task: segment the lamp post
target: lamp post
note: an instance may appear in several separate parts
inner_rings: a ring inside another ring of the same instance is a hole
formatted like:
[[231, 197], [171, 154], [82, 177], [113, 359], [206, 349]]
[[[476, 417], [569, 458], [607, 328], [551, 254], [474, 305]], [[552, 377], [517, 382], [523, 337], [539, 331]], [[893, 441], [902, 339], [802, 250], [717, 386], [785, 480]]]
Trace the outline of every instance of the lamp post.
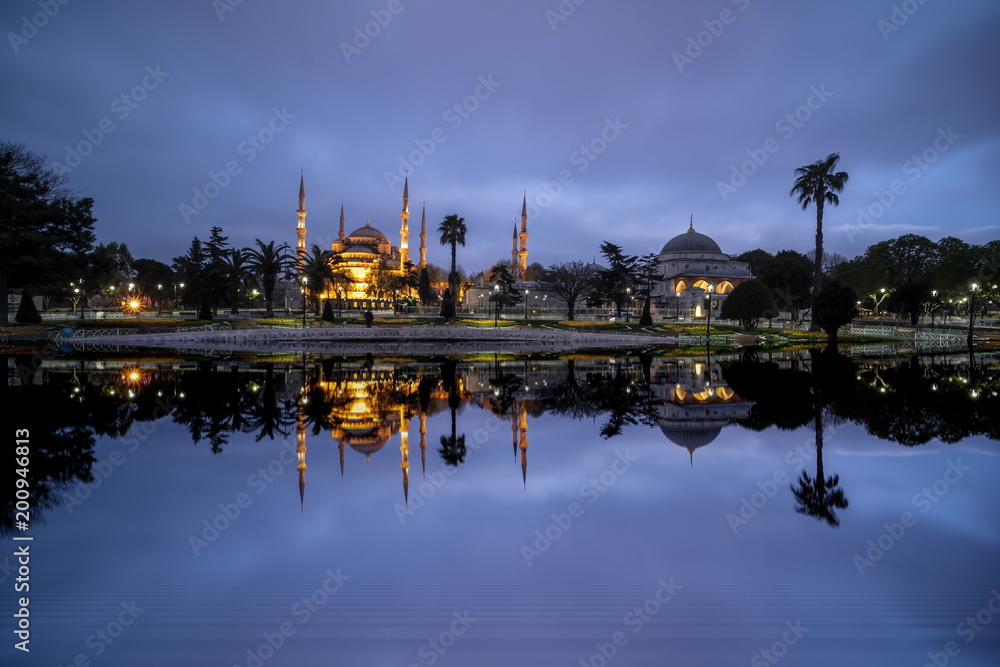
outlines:
[[969, 348], [971, 349], [973, 345], [973, 327], [975, 316], [975, 294], [979, 287], [975, 282], [970, 285], [971, 288], [969, 300], [969, 322], [967, 342]]
[[494, 302], [494, 327], [497, 328], [498, 326], [498, 316], [500, 307], [499, 294], [499, 286], [498, 284], [493, 287], [494, 296], [493, 294]]
[[707, 303], [707, 308], [706, 315], [707, 313], [706, 326], [706, 346], [709, 346], [710, 340], [710, 326], [712, 306], [712, 293], [715, 287], [709, 284], [706, 288], [706, 292], [705, 296]]
[[681, 292], [677, 290], [675, 294], [676, 298], [676, 319], [679, 323], [680, 317], [679, 315], [680, 311], [680, 302]]
[[304, 276], [301, 279], [302, 287], [301, 285], [302, 299], [302, 328], [305, 329], [306, 327], [306, 311], [307, 303], [306, 292], [306, 288], [308, 281], [308, 277]]
[[525, 297], [524, 302], [525, 300], [524, 313], [524, 318], [527, 322], [528, 316], [528, 300], [529, 290], [525, 289]]

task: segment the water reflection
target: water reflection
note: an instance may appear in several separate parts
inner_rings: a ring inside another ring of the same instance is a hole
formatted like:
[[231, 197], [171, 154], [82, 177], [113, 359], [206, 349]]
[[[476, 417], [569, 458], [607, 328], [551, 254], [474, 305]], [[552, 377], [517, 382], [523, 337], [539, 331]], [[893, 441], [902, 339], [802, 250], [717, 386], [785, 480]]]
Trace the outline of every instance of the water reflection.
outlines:
[[[370, 460], [398, 435], [403, 500], [409, 502], [410, 430], [417, 428], [422, 474], [426, 472], [428, 440], [440, 443], [436, 451], [447, 466], [460, 466], [474, 449], [458, 429], [457, 414], [466, 409], [482, 409], [511, 427], [513, 453], [520, 461], [522, 484], [528, 483], [530, 421], [546, 413], [574, 420], [594, 420], [602, 438], [617, 438], [629, 427], [657, 427], [669, 441], [687, 450], [693, 466], [695, 451], [710, 444], [725, 427], [754, 430], [811, 428], [815, 436], [815, 471], [803, 472], [790, 489], [795, 511], [836, 527], [850, 502], [837, 474], [823, 468], [823, 435], [846, 421], [861, 424], [870, 434], [911, 447], [936, 439], [952, 444], [977, 433], [999, 440], [1000, 376], [996, 357], [924, 357], [855, 360], [847, 356], [819, 351], [768, 357], [738, 356], [597, 358], [580, 354], [564, 359], [528, 359], [493, 355], [477, 361], [429, 361], [364, 358], [300, 358], [281, 361], [184, 361], [166, 358], [143, 362], [44, 360], [34, 357], [1, 357], [9, 371], [2, 398], [5, 411], [13, 415], [46, 414], [33, 422], [32, 486], [39, 514], [61, 503], [67, 488], [94, 480], [94, 447], [97, 436], [117, 437], [128, 447], [141, 441], [144, 431], [133, 427], [166, 418], [184, 426], [193, 444], [206, 443], [213, 454], [224, 453], [234, 433], [252, 434], [256, 441], [295, 438], [300, 502], [305, 503], [307, 451], [329, 437], [340, 451], [340, 475], [346, 475], [348, 448]], [[449, 430], [428, 436], [428, 417], [448, 410]], [[10, 532], [15, 497], [4, 498], [2, 531]]]

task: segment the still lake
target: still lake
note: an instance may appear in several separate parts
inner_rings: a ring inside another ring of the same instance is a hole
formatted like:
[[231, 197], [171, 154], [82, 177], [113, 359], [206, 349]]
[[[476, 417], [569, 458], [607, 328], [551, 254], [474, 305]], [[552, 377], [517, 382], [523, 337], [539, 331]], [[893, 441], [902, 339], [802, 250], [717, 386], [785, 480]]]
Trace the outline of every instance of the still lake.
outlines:
[[[15, 481], [5, 484], [2, 569], [9, 629], [19, 596], [30, 596], [30, 654], [16, 650], [10, 629], [0, 655], [4, 665], [534, 665], [996, 665], [1000, 660], [1000, 365], [997, 354], [834, 356], [807, 351], [771, 355], [603, 356], [582, 351], [571, 355], [484, 355], [459, 359], [294, 356], [188, 360], [166, 352], [108, 358], [7, 356], [2, 418], [12, 460], [14, 429], [29, 429], [32, 503], [28, 528], [15, 524]], [[30, 593], [14, 593], [18, 546], [30, 543]]]

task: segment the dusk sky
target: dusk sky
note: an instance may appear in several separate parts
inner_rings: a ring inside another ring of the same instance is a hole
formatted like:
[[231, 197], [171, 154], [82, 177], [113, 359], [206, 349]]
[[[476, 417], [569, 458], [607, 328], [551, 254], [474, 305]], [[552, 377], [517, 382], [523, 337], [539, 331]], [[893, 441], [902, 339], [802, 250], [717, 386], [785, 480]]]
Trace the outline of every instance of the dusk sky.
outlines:
[[717, 240], [724, 251], [812, 249], [816, 217], [788, 196], [794, 169], [839, 151], [850, 178], [838, 208], [827, 211], [827, 250], [853, 257], [875, 242], [912, 232], [936, 240], [950, 234], [976, 244], [999, 238], [1000, 191], [995, 184], [1000, 147], [1000, 116], [995, 71], [1000, 54], [1000, 5], [986, 0], [805, 2], [746, 0], [687, 1], [511, 0], [507, 2], [382, 0], [347, 2], [232, 0], [156, 3], [13, 0], [0, 7], [5, 43], [0, 65], [6, 100], [0, 113], [0, 139], [22, 143], [68, 174], [70, 188], [95, 200], [98, 240], [126, 242], [134, 256], [166, 261], [184, 253], [191, 238], [220, 225], [237, 247], [259, 238], [294, 244], [299, 172], [306, 174], [308, 243], [330, 247], [343, 200], [350, 231], [370, 220], [398, 244], [402, 172], [410, 174], [411, 248], [417, 247], [421, 204], [427, 202], [430, 262], [448, 263], [434, 229], [446, 214], [459, 213], [469, 231], [458, 262], [472, 273], [509, 256], [512, 225], [526, 190], [529, 203], [529, 263], [592, 259], [605, 239], [635, 254], [656, 252], [694, 217], [695, 228]]

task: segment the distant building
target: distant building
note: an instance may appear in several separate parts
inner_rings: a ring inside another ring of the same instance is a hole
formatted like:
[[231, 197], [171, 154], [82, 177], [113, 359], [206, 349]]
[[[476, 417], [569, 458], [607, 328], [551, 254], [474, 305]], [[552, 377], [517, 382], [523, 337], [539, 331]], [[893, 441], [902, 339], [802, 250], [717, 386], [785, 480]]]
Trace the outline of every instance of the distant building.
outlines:
[[663, 246], [658, 256], [660, 270], [663, 280], [659, 288], [653, 291], [653, 298], [662, 314], [678, 314], [682, 316], [703, 317], [706, 300], [705, 295], [711, 292], [713, 309], [718, 309], [721, 301], [739, 284], [753, 278], [749, 263], [731, 260], [729, 255], [722, 252], [720, 246], [710, 237], [695, 231], [692, 217], [687, 231], [674, 237]]

